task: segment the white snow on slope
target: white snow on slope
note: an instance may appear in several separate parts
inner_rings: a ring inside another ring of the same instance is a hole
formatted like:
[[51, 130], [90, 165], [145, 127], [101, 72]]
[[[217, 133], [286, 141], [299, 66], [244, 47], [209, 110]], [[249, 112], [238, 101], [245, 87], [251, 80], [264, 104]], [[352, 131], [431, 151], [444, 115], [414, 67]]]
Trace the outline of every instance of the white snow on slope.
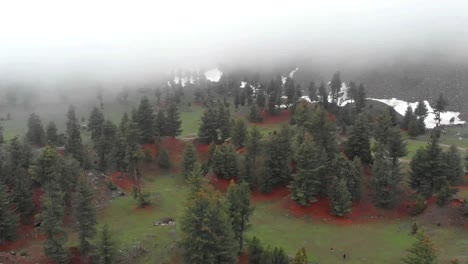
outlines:
[[[402, 115], [405, 115], [406, 110], [409, 104], [414, 111], [417, 106], [418, 102], [409, 103], [405, 101], [394, 98], [390, 99], [382, 99], [368, 98], [368, 100], [372, 100], [381, 102], [390, 106], [394, 108], [396, 112]], [[460, 113], [457, 112], [448, 111], [441, 113], [441, 125], [448, 125], [465, 124], [465, 121], [462, 121], [459, 117]], [[428, 101], [424, 101], [429, 113], [425, 120], [426, 128], [433, 128], [436, 126], [435, 115], [433, 108], [430, 105]], [[454, 118], [454, 122], [452, 124], [449, 120]]]
[[[293, 78], [293, 77], [296, 71], [297, 72], [299, 69], [299, 67], [295, 67], [297, 68], [293, 70], [289, 73], [289, 77], [292, 78]], [[287, 77], [288, 76], [281, 76], [283, 86], [286, 83]]]
[[218, 68], [214, 68], [214, 69], [209, 70], [204, 73], [207, 80], [211, 81], [212, 82], [218, 82], [223, 74]]

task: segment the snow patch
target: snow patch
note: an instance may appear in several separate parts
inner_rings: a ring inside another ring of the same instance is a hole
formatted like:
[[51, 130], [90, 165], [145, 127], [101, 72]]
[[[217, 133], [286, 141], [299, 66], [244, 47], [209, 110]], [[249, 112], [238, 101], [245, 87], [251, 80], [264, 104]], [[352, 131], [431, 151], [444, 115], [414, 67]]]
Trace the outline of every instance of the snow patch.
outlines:
[[[289, 73], [289, 77], [292, 78], [293, 78], [294, 74], [299, 70], [299, 67], [297, 67]], [[286, 83], [287, 77], [288, 76], [281, 76], [283, 86]]]
[[[405, 101], [394, 98], [390, 99], [383, 99], [367, 98], [368, 100], [372, 100], [376, 101], [381, 102], [394, 108], [396, 112], [402, 115], [405, 115], [406, 110], [409, 105], [414, 110], [416, 109], [418, 102], [414, 102], [410, 103]], [[447, 111], [441, 113], [441, 125], [452, 125], [465, 124], [465, 121], [463, 121], [459, 118], [460, 112]], [[428, 115], [425, 120], [426, 128], [434, 128], [436, 125], [434, 110], [426, 99], [424, 102], [428, 110]], [[449, 122], [453, 118], [455, 122]]]
[[209, 70], [204, 73], [207, 80], [208, 80], [212, 82], [218, 82], [223, 74], [218, 68], [213, 69]]

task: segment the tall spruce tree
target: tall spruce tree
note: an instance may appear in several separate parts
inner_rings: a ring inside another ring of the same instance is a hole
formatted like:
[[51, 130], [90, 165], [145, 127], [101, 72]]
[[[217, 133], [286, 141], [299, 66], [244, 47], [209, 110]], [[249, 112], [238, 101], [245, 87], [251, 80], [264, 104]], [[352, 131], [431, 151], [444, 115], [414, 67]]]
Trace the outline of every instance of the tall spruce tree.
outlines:
[[251, 264], [259, 264], [264, 250], [264, 248], [261, 242], [258, 238], [254, 236], [251, 240], [248, 241], [248, 249], [247, 249], [249, 257], [248, 258], [248, 263]]
[[380, 145], [376, 154], [375, 160], [372, 168], [373, 170], [373, 175], [370, 181], [370, 185], [372, 188], [372, 193], [374, 204], [379, 207], [384, 208], [391, 208], [396, 205], [401, 194], [401, 186], [402, 177], [400, 173], [400, 168], [398, 163], [394, 163], [391, 158], [387, 157], [383, 146]]
[[175, 103], [171, 103], [168, 108], [167, 111], [167, 116], [165, 124], [165, 128], [167, 136], [174, 137], [178, 136], [182, 132], [181, 127], [180, 113], [179, 112]]
[[318, 107], [312, 114], [310, 118], [306, 123], [305, 126], [310, 134], [311, 134], [315, 143], [321, 150], [325, 150], [330, 160], [334, 158], [338, 150], [336, 142], [335, 135], [336, 128], [334, 123], [329, 119], [326, 111], [322, 107]]
[[364, 87], [362, 83], [359, 86], [356, 99], [355, 100], [355, 104], [356, 112], [358, 113], [362, 113], [364, 110], [366, 106], [366, 92]]
[[46, 138], [44, 129], [40, 118], [37, 114], [33, 113], [29, 116], [28, 123], [28, 130], [26, 134], [26, 138], [30, 144], [38, 146], [44, 146], [46, 142]]
[[237, 257], [238, 245], [235, 238], [231, 223], [228, 216], [225, 203], [221, 200], [221, 195], [209, 186], [205, 186], [191, 194], [187, 202], [187, 206], [181, 220], [181, 239], [180, 244], [183, 251], [183, 256], [186, 263], [198, 264], [213, 263], [237, 263]]
[[350, 158], [359, 157], [361, 161], [368, 164], [372, 162], [372, 156], [370, 148], [369, 129], [367, 119], [367, 115], [363, 113], [359, 115], [354, 126], [350, 136], [346, 144], [346, 148], [345, 152]]
[[435, 247], [433, 243], [430, 239], [424, 232], [420, 231], [416, 235], [417, 240], [408, 251], [408, 255], [403, 259], [403, 263], [408, 264], [434, 264], [439, 263], [437, 260], [437, 256]]
[[391, 159], [393, 164], [397, 163], [399, 158], [406, 156], [407, 152], [407, 145], [405, 141], [403, 139], [402, 135], [400, 131], [397, 127], [392, 127], [394, 128], [390, 129], [388, 137], [386, 147], [387, 152], [388, 150], [388, 155]]
[[244, 241], [244, 234], [247, 229], [249, 220], [252, 213], [253, 209], [250, 204], [250, 189], [249, 185], [245, 182], [241, 182], [237, 184], [232, 181], [231, 182], [228, 189], [226, 194], [226, 198], [228, 203], [228, 214], [230, 218], [234, 234], [235, 239], [237, 240], [238, 244], [239, 253], [242, 252]]
[[138, 128], [140, 139], [140, 143], [153, 143], [154, 139], [154, 131], [155, 127], [154, 125], [155, 117], [153, 113], [153, 110], [148, 98], [145, 95], [141, 100], [137, 111], [134, 120], [136, 123]]
[[209, 143], [214, 142], [218, 142], [219, 138], [220, 138], [218, 128], [217, 112], [215, 108], [213, 106], [209, 106], [207, 110], [204, 113], [201, 118], [201, 122], [198, 133], [198, 136], [202, 139]]
[[75, 210], [75, 215], [76, 221], [78, 225], [79, 239], [79, 247], [81, 256], [85, 258], [90, 253], [91, 249], [91, 245], [90, 240], [92, 240], [96, 234], [96, 212], [93, 203], [93, 192], [89, 183], [87, 180], [80, 180], [77, 189], [76, 203]]
[[403, 118], [400, 124], [400, 127], [405, 130], [407, 130], [409, 129], [409, 125], [410, 121], [414, 118], [414, 115], [412, 107], [409, 104], [406, 110]]
[[65, 151], [78, 161], [83, 165], [85, 161], [84, 147], [83, 147], [81, 135], [80, 130], [80, 124], [78, 119], [76, 115], [74, 106], [70, 106], [70, 107], [67, 113], [67, 117], [66, 130], [67, 140], [65, 146]]
[[95, 141], [95, 148], [98, 159], [98, 166], [101, 171], [106, 171], [111, 161], [110, 159], [112, 150], [116, 141], [117, 133], [117, 127], [111, 121], [107, 120], [102, 124], [99, 137]]
[[87, 124], [88, 129], [91, 133], [91, 139], [96, 145], [96, 142], [100, 139], [101, 135], [102, 128], [104, 124], [105, 120], [104, 115], [100, 109], [95, 106], [92, 110], [88, 119], [88, 126]]
[[445, 155], [445, 159], [447, 171], [446, 170], [447, 178], [449, 184], [454, 185], [460, 184], [463, 180], [464, 173], [464, 169], [462, 161], [461, 155], [458, 149], [455, 145], [451, 145], [449, 149], [446, 151]]
[[171, 166], [169, 158], [169, 155], [166, 149], [164, 148], [160, 148], [160, 151], [158, 159], [158, 164], [160, 168], [165, 169], [169, 169]]
[[218, 177], [226, 179], [231, 179], [238, 176], [239, 169], [238, 168], [238, 159], [237, 154], [232, 146], [224, 144], [217, 148], [213, 157], [212, 167], [213, 173], [215, 173]]
[[0, 183], [0, 245], [7, 241], [13, 241], [16, 237], [18, 222], [18, 218], [11, 209], [11, 205], [7, 193], [7, 187], [2, 183]]
[[59, 144], [59, 139], [58, 130], [55, 123], [51, 121], [48, 124], [46, 127], [46, 143], [51, 146], [58, 146]]
[[111, 237], [111, 233], [109, 229], [109, 227], [107, 223], [105, 223], [100, 234], [100, 239], [98, 245], [98, 263], [101, 264], [113, 264], [115, 260], [116, 255], [116, 251], [115, 247], [114, 242]]
[[330, 84], [332, 99], [332, 103], [336, 104], [338, 101], [338, 95], [340, 91], [342, 84], [342, 82], [340, 76], [340, 72], [337, 72], [333, 74]]
[[194, 143], [188, 143], [185, 148], [184, 150], [183, 157], [183, 174], [186, 179], [191, 174], [198, 159], [196, 150], [193, 144]]
[[225, 141], [227, 139], [231, 136], [231, 121], [229, 109], [225, 109], [227, 108], [223, 104], [218, 102], [217, 122], [220, 133], [221, 141]]
[[300, 145], [295, 157], [297, 173], [291, 178], [293, 178], [290, 184], [291, 198], [299, 204], [299, 205], [304, 206], [311, 202], [317, 201], [316, 197], [319, 192], [321, 181], [321, 174], [323, 171], [323, 164], [319, 164], [320, 160], [320, 155], [321, 153], [318, 148], [314, 146], [312, 142], [305, 141]]
[[348, 191], [346, 179], [342, 178], [342, 179], [335, 178], [335, 182], [332, 187], [331, 204], [331, 214], [338, 216], [344, 216], [352, 211], [352, 198], [350, 192]]
[[258, 128], [254, 125], [249, 131], [247, 135], [246, 142], [246, 144], [247, 152], [253, 156], [251, 156], [253, 159], [255, 165], [256, 157], [260, 154], [261, 150], [261, 145], [262, 135]]
[[313, 102], [317, 101], [317, 88], [315, 82], [311, 81], [309, 84], [308, 89], [308, 94], [309, 100]]
[[237, 119], [234, 123], [233, 131], [232, 136], [232, 141], [233, 145], [237, 147], [241, 147], [243, 146], [245, 141], [246, 141], [247, 132], [247, 128], [245, 123], [243, 120], [239, 119]]
[[164, 110], [159, 110], [157, 114], [155, 120], [155, 135], [159, 137], [167, 136], [168, 134], [167, 129], [166, 131], [167, 118], [165, 114]]

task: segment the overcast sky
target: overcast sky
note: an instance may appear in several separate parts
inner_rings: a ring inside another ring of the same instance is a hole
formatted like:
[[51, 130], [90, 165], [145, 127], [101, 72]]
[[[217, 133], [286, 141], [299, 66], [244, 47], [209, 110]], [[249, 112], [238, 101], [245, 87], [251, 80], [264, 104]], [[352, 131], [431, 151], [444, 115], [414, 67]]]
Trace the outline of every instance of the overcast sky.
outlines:
[[78, 1], [52, 0], [34, 1], [8, 0], [0, 2], [0, 77], [22, 76], [26, 73], [41, 76], [54, 76], [73, 73], [91, 74], [99, 78], [109, 78], [127, 76], [141, 76], [180, 67], [211, 67], [221, 63], [272, 61], [304, 56], [333, 61], [344, 60], [373, 60], [414, 51], [423, 54], [435, 52], [466, 55], [468, 51], [468, 1], [417, 0], [307, 1], [263, 1], [247, 0], [225, 1], [179, 1], [175, 0], [155, 1], [82, 0]]

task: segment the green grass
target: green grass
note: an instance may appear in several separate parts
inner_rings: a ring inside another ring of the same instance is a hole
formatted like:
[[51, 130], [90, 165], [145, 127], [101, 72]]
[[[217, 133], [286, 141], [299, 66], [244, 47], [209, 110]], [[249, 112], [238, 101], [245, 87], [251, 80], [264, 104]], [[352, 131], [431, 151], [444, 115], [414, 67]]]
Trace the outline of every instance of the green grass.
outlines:
[[199, 106], [193, 105], [190, 107], [191, 108], [184, 111], [181, 111], [181, 119], [182, 123], [181, 127], [182, 131], [181, 136], [184, 137], [194, 137], [197, 135], [200, 124], [200, 122], [202, 115], [205, 109]]

